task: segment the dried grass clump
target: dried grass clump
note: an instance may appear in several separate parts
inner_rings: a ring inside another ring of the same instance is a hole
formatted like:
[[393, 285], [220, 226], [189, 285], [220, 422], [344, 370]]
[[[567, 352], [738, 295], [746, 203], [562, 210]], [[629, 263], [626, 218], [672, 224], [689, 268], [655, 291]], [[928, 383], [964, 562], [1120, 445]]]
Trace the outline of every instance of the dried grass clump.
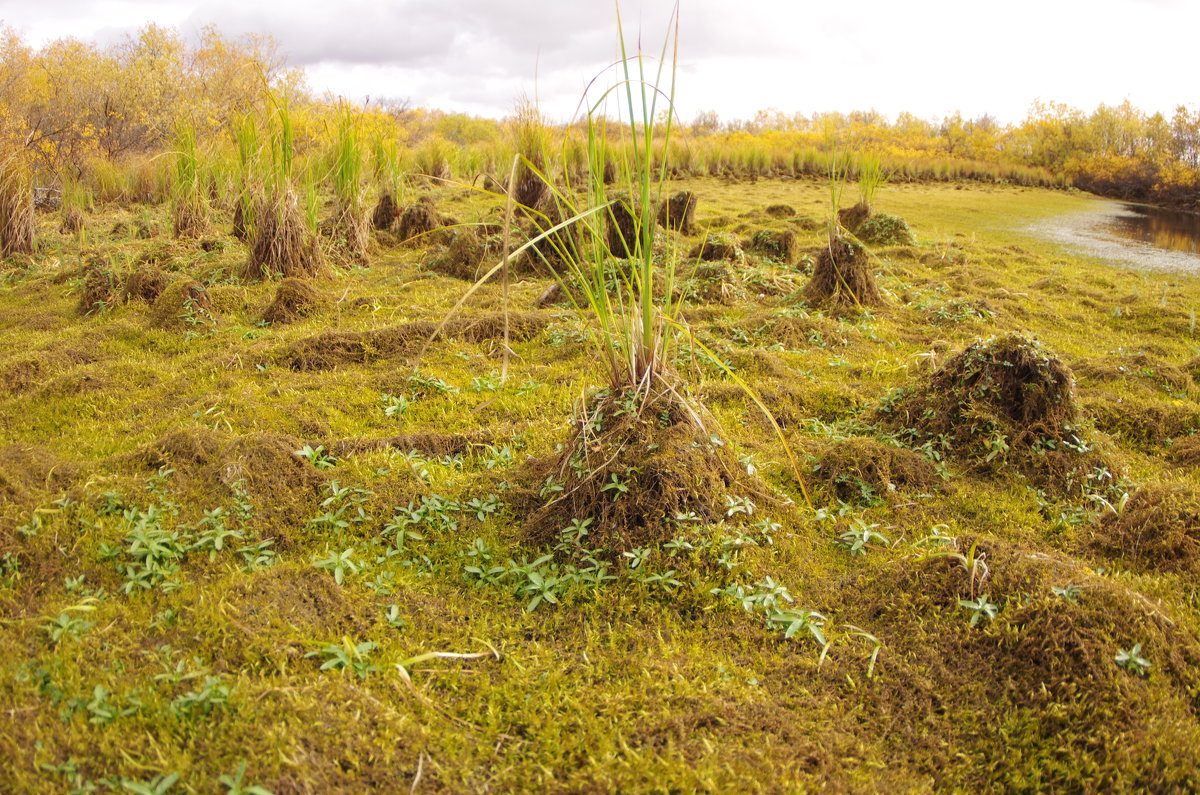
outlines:
[[390, 229], [399, 215], [399, 209], [391, 192], [386, 190], [381, 193], [377, 203], [372, 212], [371, 223], [375, 230], [384, 231]]
[[196, 238], [204, 236], [208, 232], [207, 209], [203, 199], [199, 194], [177, 197], [173, 207], [173, 233], [176, 238]]
[[617, 196], [609, 207], [606, 216], [606, 244], [613, 256], [623, 259], [633, 258], [639, 249], [640, 217], [627, 196]]
[[691, 191], [680, 191], [665, 201], [659, 208], [657, 218], [657, 223], [665, 228], [676, 230], [685, 235], [694, 233], [697, 198]]
[[60, 234], [76, 234], [82, 231], [84, 227], [85, 218], [83, 212], [80, 208], [72, 206], [65, 209], [59, 229]]
[[532, 544], [545, 545], [554, 541], [562, 530], [576, 520], [593, 519], [587, 543], [617, 556], [623, 551], [667, 541], [680, 531], [672, 518], [692, 511], [703, 521], [721, 519], [730, 487], [746, 477], [727, 447], [714, 444], [715, 422], [703, 409], [686, 403], [674, 392], [666, 391], [647, 397], [630, 392], [604, 391], [591, 396], [575, 418], [570, 438], [556, 458], [531, 462], [525, 475], [532, 489], [528, 497], [532, 511], [522, 533]]
[[831, 234], [826, 246], [822, 248], [815, 261], [812, 276], [804, 289], [803, 296], [806, 302], [814, 306], [873, 306], [881, 304], [883, 299], [865, 251], [861, 245], [839, 234]]
[[335, 246], [334, 251], [353, 262], [364, 262], [369, 252], [373, 222], [363, 209], [347, 204], [340, 204], [334, 217], [330, 219], [328, 227]]
[[1010, 333], [972, 344], [951, 358], [924, 383], [877, 410], [879, 420], [889, 427], [903, 429], [917, 444], [932, 441], [949, 453], [981, 463], [1022, 465], [1062, 476], [1093, 461], [1075, 426], [1079, 413], [1073, 377], [1067, 366], [1035, 340], [1018, 333]]
[[276, 276], [303, 278], [319, 275], [325, 271], [324, 256], [318, 240], [309, 228], [294, 192], [289, 189], [276, 194], [273, 199], [262, 202], [256, 212], [257, 228], [249, 259], [242, 271], [243, 278], [257, 281]]
[[939, 479], [933, 465], [920, 455], [910, 450], [885, 444], [873, 439], [857, 437], [833, 443], [820, 456], [814, 471], [818, 480], [835, 500], [847, 503], [871, 504], [892, 497], [901, 488], [924, 491], [936, 488]]
[[871, 213], [870, 206], [866, 203], [861, 201], [850, 207], [839, 209], [837, 215], [840, 226], [851, 232], [856, 234], [860, 226], [870, 217]]
[[129, 274], [126, 278], [123, 293], [123, 297], [126, 302], [137, 301], [153, 304], [170, 284], [170, 277], [163, 271], [152, 268], [139, 268]]
[[7, 258], [14, 255], [32, 255], [35, 223], [31, 180], [27, 171], [21, 166], [14, 155], [0, 155], [0, 258]]
[[1140, 571], [1200, 572], [1200, 494], [1188, 484], [1147, 484], [1138, 489], [1119, 511], [1109, 512], [1095, 533], [1096, 546], [1109, 553], [1117, 556], [1126, 564]]
[[314, 314], [329, 304], [329, 298], [313, 287], [306, 281], [294, 278], [285, 278], [280, 283], [271, 302], [264, 311], [262, 316], [265, 321], [272, 324], [290, 323]]

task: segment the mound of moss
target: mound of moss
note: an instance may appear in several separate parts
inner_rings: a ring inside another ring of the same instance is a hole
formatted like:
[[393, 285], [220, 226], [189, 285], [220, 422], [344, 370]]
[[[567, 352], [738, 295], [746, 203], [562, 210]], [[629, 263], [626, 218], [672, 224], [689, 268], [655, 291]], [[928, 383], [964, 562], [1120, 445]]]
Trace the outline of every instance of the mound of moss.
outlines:
[[1073, 377], [1068, 367], [1036, 340], [1018, 333], [1009, 333], [972, 344], [950, 358], [924, 382], [893, 395], [876, 409], [879, 422], [909, 437], [914, 445], [927, 446], [933, 451], [983, 464], [1024, 463], [1040, 469], [1047, 467], [1064, 475], [1091, 461], [1078, 428], [1079, 411]]
[[857, 237], [865, 243], [878, 246], [889, 245], [915, 245], [916, 241], [915, 235], [905, 220], [899, 217], [884, 213], [873, 213], [860, 223], [855, 233]]

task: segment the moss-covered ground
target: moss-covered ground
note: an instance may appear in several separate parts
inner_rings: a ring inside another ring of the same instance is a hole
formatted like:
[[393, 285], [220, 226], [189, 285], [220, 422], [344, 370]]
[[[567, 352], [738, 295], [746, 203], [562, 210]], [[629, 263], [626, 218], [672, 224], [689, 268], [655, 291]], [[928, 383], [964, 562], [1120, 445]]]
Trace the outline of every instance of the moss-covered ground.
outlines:
[[[238, 282], [246, 247], [224, 234], [186, 243], [170, 239], [167, 207], [105, 208], [87, 216], [85, 237], [59, 234], [56, 215], [39, 216], [40, 254], [0, 271], [0, 787], [4, 792], [95, 791], [634, 791], [959, 790], [1182, 791], [1200, 788], [1200, 458], [1191, 439], [1200, 420], [1196, 277], [1117, 270], [1015, 232], [1042, 218], [1080, 209], [1086, 196], [1006, 187], [887, 185], [874, 203], [911, 224], [918, 244], [870, 249], [885, 303], [868, 311], [819, 312], [799, 300], [812, 257], [762, 259], [762, 230], [795, 233], [801, 254], [821, 245], [827, 190], [814, 182], [693, 180], [699, 231], [674, 248], [687, 252], [708, 234], [728, 235], [746, 254], [696, 270], [687, 317], [694, 335], [755, 390], [779, 421], [813, 499], [809, 508], [780, 441], [742, 389], [697, 346], [684, 345], [675, 366], [764, 488], [730, 498], [725, 521], [677, 520], [678, 538], [618, 555], [587, 549], [587, 530], [566, 530], [556, 550], [528, 543], [523, 520], [549, 490], [526, 473], [566, 440], [574, 405], [602, 379], [580, 323], [565, 305], [535, 306], [549, 279], [526, 279], [511, 286], [512, 354], [502, 381], [501, 288], [486, 285], [461, 309], [451, 336], [424, 343], [469, 285], [426, 269], [441, 243], [403, 246], [385, 232], [369, 262], [311, 282], [319, 293], [290, 323], [261, 320], [279, 284]], [[881, 420], [900, 389], [914, 390], [965, 345], [1013, 330], [1034, 337], [1076, 375], [1078, 470], [1049, 479], [1014, 448], [1001, 433], [986, 448], [956, 449], [957, 438], [927, 440]], [[200, 281], [206, 294], [170, 287], [154, 303], [121, 296], [127, 275], [140, 269]], [[466, 191], [434, 188], [440, 212], [465, 222], [498, 220], [498, 208]]]

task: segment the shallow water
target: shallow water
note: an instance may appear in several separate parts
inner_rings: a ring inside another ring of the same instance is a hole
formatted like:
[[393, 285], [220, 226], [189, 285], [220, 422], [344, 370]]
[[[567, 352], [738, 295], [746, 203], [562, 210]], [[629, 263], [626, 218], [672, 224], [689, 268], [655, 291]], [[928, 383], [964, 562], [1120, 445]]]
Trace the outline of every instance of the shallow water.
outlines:
[[1200, 215], [1194, 213], [1164, 209], [1145, 205], [1123, 204], [1124, 212], [1113, 217], [1101, 227], [1112, 234], [1132, 240], [1148, 243], [1158, 248], [1200, 254]]
[[1148, 270], [1200, 272], [1200, 215], [1134, 204], [1097, 199], [1089, 210], [1040, 221], [1028, 230], [1041, 237], [1061, 243], [1082, 253], [1104, 259], [1114, 264]]

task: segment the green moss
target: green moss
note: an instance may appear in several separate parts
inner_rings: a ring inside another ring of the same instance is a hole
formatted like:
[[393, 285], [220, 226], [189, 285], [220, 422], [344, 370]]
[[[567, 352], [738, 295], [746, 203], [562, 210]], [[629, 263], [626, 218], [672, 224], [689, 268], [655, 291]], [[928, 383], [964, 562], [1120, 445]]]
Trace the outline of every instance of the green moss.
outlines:
[[[245, 782], [280, 792], [409, 787], [462, 791], [921, 789], [1188, 790], [1200, 785], [1194, 562], [1178, 552], [1191, 536], [1172, 530], [1164, 556], [1149, 558], [1134, 520], [1154, 514], [1151, 495], [1121, 504], [1131, 477], [1194, 493], [1200, 482], [1185, 445], [1194, 424], [1192, 308], [1200, 304], [1200, 282], [1188, 275], [1119, 272], [1013, 230], [1087, 205], [1068, 193], [894, 184], [882, 187], [875, 204], [910, 220], [923, 242], [872, 249], [872, 263], [887, 301], [872, 312], [824, 313], [794, 300], [796, 267], [752, 257], [723, 260], [719, 290], [686, 312], [697, 343], [680, 358], [740, 467], [755, 469], [754, 492], [733, 488], [704, 527], [678, 519], [688, 547], [649, 544], [644, 569], [610, 558], [600, 584], [583, 582], [560, 555], [553, 570], [521, 536], [529, 494], [519, 475], [529, 460], [554, 460], [580, 396], [597, 382], [581, 328], [562, 310], [531, 310], [550, 279], [531, 275], [510, 284], [511, 354], [504, 370], [500, 286], [484, 286], [461, 311], [455, 332], [425, 344], [463, 292], [463, 282], [425, 271], [436, 244], [421, 240], [312, 283], [329, 301], [291, 323], [260, 324], [277, 286], [231, 280], [248, 253], [240, 242], [213, 247], [120, 234], [91, 240], [121, 273], [142, 262], [202, 285], [212, 301], [211, 322], [184, 324], [182, 307], [116, 301], [86, 319], [77, 313], [88, 254], [48, 216], [40, 220], [45, 251], [31, 267], [5, 271], [0, 293], [0, 663], [0, 790], [39, 792], [180, 773], [179, 790], [209, 791], [246, 761]], [[862, 409], [921, 381], [972, 342], [1012, 330], [1035, 336], [1079, 374], [1079, 426], [1110, 468], [1084, 473], [1073, 494], [1000, 467], [975, 467], [986, 450], [930, 447], [899, 462], [919, 474], [910, 485], [871, 463], [895, 441]], [[671, 187], [700, 194], [697, 234], [736, 245], [745, 213], [785, 204], [805, 218], [825, 215], [826, 185], [801, 181], [731, 184], [699, 179]], [[836, 487], [812, 489], [820, 512], [808, 508], [785, 450], [744, 389], [710, 358], [719, 357], [773, 409], [805, 475], [806, 453], [851, 452], [826, 459], [890, 499], [861, 499]], [[792, 608], [823, 614], [826, 651], [804, 627], [787, 640], [755, 605], [768, 577], [787, 588]], [[466, 224], [495, 217], [488, 201], [441, 186], [430, 193]], [[347, 351], [319, 370], [288, 367], [289, 352], [333, 350]], [[1117, 667], [1114, 655], [1139, 643], [1151, 666], [1146, 678]], [[529, 613], [531, 574], [567, 582]], [[802, 249], [822, 245], [821, 226], [784, 218]], [[852, 557], [837, 538], [872, 526], [881, 536]], [[961, 603], [987, 596], [997, 615], [972, 627]], [[95, 231], [133, 222], [133, 213], [110, 208], [89, 224]], [[427, 651], [486, 653], [406, 663], [411, 689], [395, 666]], [[348, 649], [349, 669], [320, 669], [331, 647]], [[146, 209], [145, 226], [164, 228], [166, 207]], [[323, 446], [322, 468], [295, 453]], [[152, 567], [137, 534], [159, 545]]]

